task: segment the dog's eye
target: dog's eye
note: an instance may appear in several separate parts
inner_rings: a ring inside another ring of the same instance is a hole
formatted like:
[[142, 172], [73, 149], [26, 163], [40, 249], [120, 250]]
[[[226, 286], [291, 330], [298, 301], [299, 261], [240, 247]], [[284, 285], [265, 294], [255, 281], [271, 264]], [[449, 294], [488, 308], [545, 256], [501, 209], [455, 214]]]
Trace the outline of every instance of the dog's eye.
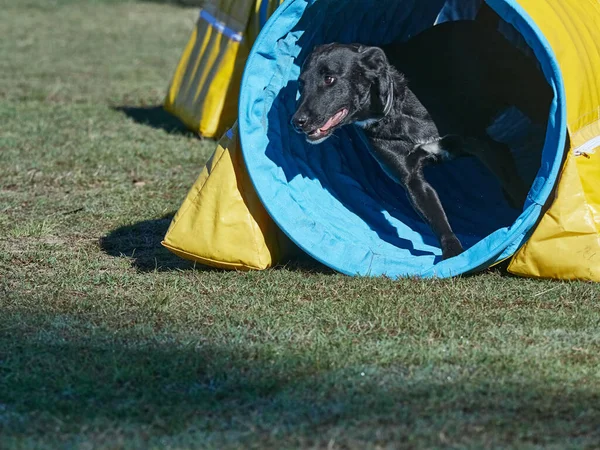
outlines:
[[331, 85], [335, 82], [335, 78], [331, 76], [327, 75], [326, 77], [325, 75], [324, 81], [326, 85]]

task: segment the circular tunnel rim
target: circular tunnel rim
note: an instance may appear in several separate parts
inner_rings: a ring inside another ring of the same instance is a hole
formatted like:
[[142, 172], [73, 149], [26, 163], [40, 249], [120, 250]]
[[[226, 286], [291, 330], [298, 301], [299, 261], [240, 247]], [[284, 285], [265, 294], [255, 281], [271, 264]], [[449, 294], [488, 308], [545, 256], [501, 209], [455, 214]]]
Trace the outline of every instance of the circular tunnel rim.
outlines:
[[[552, 150], [553, 157], [549, 166], [540, 177], [541, 167], [530, 190], [535, 192], [534, 196], [528, 196], [528, 201], [522, 212], [512, 225], [498, 230], [482, 239], [475, 247], [487, 240], [498, 231], [506, 229], [504, 239], [496, 239], [494, 246], [487, 248], [483, 245], [478, 248], [478, 257], [473, 247], [456, 257], [439, 263], [420, 273], [401, 273], [387, 274], [394, 277], [413, 276], [445, 278], [473, 272], [483, 269], [512, 256], [526, 240], [540, 217], [542, 209], [554, 187], [560, 170], [563, 155], [566, 139], [566, 105], [563, 79], [557, 59], [547, 40], [535, 22], [516, 0], [484, 0], [504, 20], [513, 25], [526, 40], [541, 64], [546, 78], [555, 89], [555, 98], [549, 116], [550, 120], [546, 132], [542, 160]], [[262, 57], [259, 52], [269, 39], [270, 33], [287, 9], [297, 2], [314, 4], [305, 0], [286, 0], [274, 13], [262, 30], [250, 52], [243, 75], [239, 103], [239, 127], [242, 152], [251, 181], [264, 207], [280, 229], [302, 250], [318, 261], [342, 273], [353, 276], [361, 273], [349, 269], [338, 263], [333, 263], [328, 256], [327, 249], [322, 249], [307, 238], [305, 233], [291, 232], [294, 228], [265, 197], [259, 174], [256, 170], [256, 154], [249, 150], [257, 147], [252, 141], [256, 126], [250, 126], [253, 120], [252, 109], [253, 101], [260, 92], [252, 96], [258, 87], [249, 85], [250, 70], [256, 59]], [[554, 120], [553, 133], [549, 125]], [[362, 275], [371, 275], [363, 271]], [[273, 48], [272, 41], [269, 48]]]

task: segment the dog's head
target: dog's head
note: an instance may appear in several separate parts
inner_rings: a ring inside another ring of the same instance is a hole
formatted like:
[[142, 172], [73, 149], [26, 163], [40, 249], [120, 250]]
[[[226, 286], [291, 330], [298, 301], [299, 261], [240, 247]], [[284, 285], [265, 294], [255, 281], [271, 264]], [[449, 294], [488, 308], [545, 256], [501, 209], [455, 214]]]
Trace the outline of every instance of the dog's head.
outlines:
[[380, 119], [387, 113], [393, 100], [393, 85], [392, 70], [382, 49], [354, 44], [343, 44], [333, 43], [316, 47], [306, 60], [302, 68], [299, 78], [300, 99], [297, 110], [292, 119], [292, 125], [297, 132], [305, 134], [308, 143], [317, 144], [324, 141], [339, 127], [353, 123]]

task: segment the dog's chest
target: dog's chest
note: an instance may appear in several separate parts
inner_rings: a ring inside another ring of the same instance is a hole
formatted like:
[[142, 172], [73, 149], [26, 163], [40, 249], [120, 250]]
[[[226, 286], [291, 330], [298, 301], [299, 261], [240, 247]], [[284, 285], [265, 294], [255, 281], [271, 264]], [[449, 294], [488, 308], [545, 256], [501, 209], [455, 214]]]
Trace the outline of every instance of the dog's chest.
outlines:
[[442, 138], [437, 126], [426, 109], [408, 89], [407, 94], [403, 102], [397, 104], [388, 117], [376, 122], [359, 123], [358, 125], [365, 130], [366, 135], [370, 142], [370, 152], [387, 175], [400, 184], [416, 167], [434, 163], [439, 163], [452, 158], [456, 146], [453, 138]]
[[430, 155], [437, 162], [445, 161], [452, 159], [452, 154], [448, 150], [444, 148], [443, 142], [444, 141], [440, 138], [436, 140], [431, 142], [424, 142], [416, 145], [424, 151]]
[[387, 176], [399, 184], [404, 184], [403, 180], [406, 180], [418, 167], [422, 167], [426, 165], [439, 163], [453, 159], [454, 155], [454, 151], [453, 144], [448, 142], [448, 138], [437, 138], [427, 141], [416, 142], [408, 139], [395, 139], [391, 140], [383, 139], [378, 139], [371, 136], [369, 139], [369, 151]]

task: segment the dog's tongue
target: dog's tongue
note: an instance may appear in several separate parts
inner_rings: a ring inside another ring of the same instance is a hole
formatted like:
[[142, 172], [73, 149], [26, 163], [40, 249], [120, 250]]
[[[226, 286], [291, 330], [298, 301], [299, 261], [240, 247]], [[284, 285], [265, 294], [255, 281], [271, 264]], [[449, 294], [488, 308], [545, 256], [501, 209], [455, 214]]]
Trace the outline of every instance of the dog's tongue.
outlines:
[[333, 127], [339, 124], [346, 114], [348, 110], [344, 109], [337, 113], [326, 122], [326, 124], [319, 129], [321, 132], [325, 132], [329, 130]]

